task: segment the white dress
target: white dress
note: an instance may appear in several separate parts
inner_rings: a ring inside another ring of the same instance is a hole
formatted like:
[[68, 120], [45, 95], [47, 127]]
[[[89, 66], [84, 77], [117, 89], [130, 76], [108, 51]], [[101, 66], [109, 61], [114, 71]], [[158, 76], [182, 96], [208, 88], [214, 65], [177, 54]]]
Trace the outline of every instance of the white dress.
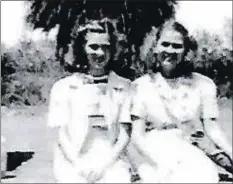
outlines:
[[[82, 129], [80, 133], [80, 129], [81, 123], [85, 123], [89, 125], [86, 139], [81, 142], [81, 146], [76, 151], [81, 153], [80, 168], [87, 167], [97, 168], [100, 167], [104, 160], [108, 159], [109, 152], [111, 152], [111, 144], [117, 137], [118, 123], [111, 124], [114, 118], [118, 118], [118, 122], [130, 122], [130, 112], [128, 99], [126, 103], [126, 101], [130, 84], [129, 80], [122, 78], [111, 72], [106, 81], [95, 83], [92, 77], [82, 74], [77, 73], [63, 79], [55, 83], [52, 89], [48, 117], [48, 123], [50, 127], [60, 127], [58, 132], [66, 132], [69, 138], [78, 140], [81, 139]], [[86, 179], [79, 175], [78, 171], [73, 166], [71, 162], [64, 155], [58, 143], [55, 143], [54, 156], [54, 176], [58, 183], [87, 183]], [[128, 163], [121, 159], [119, 159], [112, 167], [108, 169], [103, 178], [98, 182], [103, 183], [109, 183], [114, 182], [125, 183], [130, 182], [129, 167]], [[124, 101], [124, 105], [120, 106], [117, 100], [121, 100]], [[118, 110], [121, 110], [119, 114], [117, 116]], [[110, 128], [112, 132], [110, 134]]]
[[159, 72], [155, 74], [143, 76], [135, 81], [137, 91], [134, 97], [132, 110], [131, 114], [140, 117], [151, 124], [148, 124], [150, 131], [146, 132], [144, 144], [144, 148], [148, 151], [155, 162], [157, 162], [157, 168], [151, 168], [147, 162], [141, 162], [138, 167], [139, 173], [142, 179], [142, 182], [149, 183], [159, 182], [164, 183], [218, 183], [218, 173], [217, 169], [211, 160], [207, 157], [203, 151], [192, 145], [190, 143], [187, 139], [186, 134], [194, 123], [199, 121], [199, 118], [218, 118], [218, 109], [216, 97], [216, 87], [212, 80], [202, 75], [196, 73], [192, 73], [192, 77], [188, 78], [180, 77], [176, 82], [176, 87], [171, 88]]

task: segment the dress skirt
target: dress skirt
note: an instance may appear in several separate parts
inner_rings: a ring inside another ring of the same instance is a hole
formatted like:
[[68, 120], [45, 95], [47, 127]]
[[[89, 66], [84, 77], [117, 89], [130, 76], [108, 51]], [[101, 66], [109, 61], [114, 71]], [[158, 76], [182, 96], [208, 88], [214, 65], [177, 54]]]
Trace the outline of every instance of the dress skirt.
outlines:
[[[107, 130], [103, 130], [102, 128], [92, 128], [92, 130], [89, 134], [88, 139], [85, 144], [81, 152], [80, 165], [79, 169], [75, 169], [71, 162], [66, 159], [60, 148], [58, 144], [55, 144], [54, 151], [54, 175], [57, 183], [87, 183], [88, 181], [83, 177], [80, 174], [77, 170], [82, 169], [86, 167], [91, 168], [99, 168], [105, 160], [108, 159], [110, 151], [112, 151], [111, 145], [107, 134]], [[97, 183], [129, 183], [130, 181], [129, 164], [125, 160], [119, 159], [109, 168], [108, 168], [104, 175]]]
[[218, 183], [219, 180], [218, 175], [218, 171], [216, 167], [212, 161], [206, 156], [204, 152], [191, 144], [182, 137], [181, 131], [177, 129], [165, 130], [158, 130], [154, 129], [146, 133], [145, 138], [145, 148], [149, 153], [151, 158], [157, 163], [157, 167], [153, 167], [149, 164], [145, 162], [140, 164], [138, 168], [139, 175], [141, 176], [143, 183], [153, 183], [157, 182], [162, 183]]

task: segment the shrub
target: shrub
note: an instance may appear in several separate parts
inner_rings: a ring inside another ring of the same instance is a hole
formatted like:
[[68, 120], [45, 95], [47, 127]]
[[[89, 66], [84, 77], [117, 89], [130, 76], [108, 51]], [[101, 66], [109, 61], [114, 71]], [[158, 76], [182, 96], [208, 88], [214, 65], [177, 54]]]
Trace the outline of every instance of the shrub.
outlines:
[[37, 42], [30, 41], [24, 41], [17, 45], [13, 48], [7, 49], [2, 53], [1, 58], [1, 70], [2, 74], [1, 77], [2, 87], [1, 85], [2, 93], [2, 99], [1, 104], [4, 105], [16, 104], [19, 105], [33, 105], [45, 103], [48, 100], [49, 92], [53, 83], [65, 74], [61, 69], [59, 62], [56, 62], [55, 55], [54, 57], [56, 43], [48, 40], [44, 40]]

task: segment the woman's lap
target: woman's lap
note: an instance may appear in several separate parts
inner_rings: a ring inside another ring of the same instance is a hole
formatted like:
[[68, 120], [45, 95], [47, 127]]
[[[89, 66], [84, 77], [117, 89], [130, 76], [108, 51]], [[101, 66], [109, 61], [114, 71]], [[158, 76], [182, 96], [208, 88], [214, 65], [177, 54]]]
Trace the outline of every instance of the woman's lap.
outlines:
[[[95, 146], [93, 146], [91, 150], [80, 159], [80, 167], [76, 168], [72, 165], [72, 163], [67, 160], [66, 160], [59, 147], [55, 146], [54, 155], [54, 174], [55, 178], [57, 181], [57, 183], [87, 183], [87, 182], [86, 178], [82, 177], [78, 172], [79, 168], [81, 171], [85, 167], [89, 167], [101, 165], [103, 161], [107, 159], [109, 157], [107, 157], [109, 150], [107, 144], [105, 147], [100, 141], [99, 143], [99, 147]], [[106, 171], [103, 177], [98, 183], [129, 183], [130, 181], [129, 165], [126, 161], [119, 159], [119, 160], [109, 168]]]
[[[130, 179], [129, 166], [127, 166], [127, 164], [120, 160], [111, 167], [107, 169], [102, 178], [98, 181], [95, 183], [130, 183]], [[63, 169], [64, 173], [58, 177], [57, 178], [57, 182], [60, 183], [88, 183], [87, 179], [79, 174], [78, 172], [75, 172], [74, 168], [67, 170]], [[67, 167], [65, 168], [67, 169]]]
[[[149, 183], [162, 182], [167, 183], [175, 182], [184, 183], [193, 182], [197, 183], [204, 182], [218, 182], [218, 171], [210, 160], [202, 151], [179, 138], [180, 134], [175, 132], [169, 133], [168, 131], [163, 133], [153, 132], [153, 131], [145, 136], [145, 149], [149, 149], [148, 150], [155, 161], [159, 161], [159, 169], [152, 168], [151, 166], [143, 163], [144, 159], [135, 154], [133, 159], [137, 161], [139, 158], [141, 163], [137, 164], [138, 171], [143, 183]], [[66, 160], [58, 148], [55, 147], [54, 164], [54, 173], [58, 183], [87, 183], [86, 179], [80, 176], [77, 171], [72, 165], [71, 163]], [[124, 160], [118, 160], [114, 165], [105, 172], [104, 177], [97, 183], [130, 183], [130, 175], [128, 162]], [[108, 153], [110, 150], [108, 145], [105, 141], [98, 140], [98, 144], [92, 147], [90, 152], [81, 159], [80, 168], [84, 167], [88, 167], [89, 164], [94, 165], [98, 165], [102, 163], [102, 161], [106, 160]], [[128, 151], [133, 150], [132, 145]], [[138, 153], [135, 149], [134, 153]]]
[[198, 183], [203, 182], [218, 182], [218, 172], [216, 167], [210, 159], [203, 152], [186, 141], [182, 139], [180, 132], [171, 131], [169, 134], [169, 131], [160, 132], [156, 131], [152, 131], [145, 136], [145, 148], [149, 152], [151, 156], [158, 164], [158, 168], [153, 168], [149, 165], [143, 164], [139, 167], [139, 174], [143, 180], [143, 182], [156, 182], [154, 181], [163, 182], [184, 182], [182, 183], [190, 182], [194, 182]]

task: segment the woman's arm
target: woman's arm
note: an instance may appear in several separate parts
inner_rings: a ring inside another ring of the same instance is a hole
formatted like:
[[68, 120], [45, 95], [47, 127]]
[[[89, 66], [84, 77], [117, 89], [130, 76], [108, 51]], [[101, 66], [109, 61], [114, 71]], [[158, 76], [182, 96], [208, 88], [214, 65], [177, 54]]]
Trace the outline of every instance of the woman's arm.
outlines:
[[[68, 132], [65, 128], [65, 127], [60, 128], [59, 135], [59, 140], [58, 138], [59, 145], [63, 153], [67, 160], [71, 162], [73, 165], [73, 166], [78, 168], [80, 167], [79, 160], [80, 155], [79, 154], [88, 134], [89, 128], [87, 124], [85, 125], [86, 122], [80, 122], [76, 124], [79, 125], [71, 137]], [[74, 134], [75, 132], [75, 136]]]
[[128, 134], [130, 127], [130, 123], [119, 123], [119, 134], [117, 140], [113, 145], [112, 143], [112, 147], [111, 156], [110, 154], [108, 161], [107, 159], [106, 166], [107, 168], [114, 164], [117, 160], [118, 158], [122, 153], [124, 149], [128, 144], [130, 139]]
[[216, 120], [217, 119], [213, 119], [209, 118], [210, 119], [204, 119], [203, 122], [204, 129], [207, 135], [214, 143], [228, 154], [231, 158], [232, 160], [232, 148], [230, 143], [228, 142], [224, 132], [223, 131]]
[[[68, 78], [64, 78], [66, 79], [62, 79], [54, 84], [51, 90], [50, 97], [48, 117], [48, 126], [54, 128], [58, 128], [58, 140], [55, 142], [58, 142], [58, 145], [66, 159], [74, 165], [79, 165], [78, 162], [79, 151], [80, 151], [84, 141], [85, 141], [87, 134], [89, 130], [89, 125], [87, 121], [83, 118], [84, 116], [81, 110], [85, 110], [85, 108], [77, 108], [80, 109], [77, 114], [77, 112], [72, 114], [72, 107], [69, 101], [69, 94], [70, 96], [69, 89], [69, 83]], [[78, 98], [76, 103], [79, 104]]]
[[132, 131], [131, 140], [132, 142], [141, 154], [142, 154], [149, 164], [156, 167], [157, 165], [155, 161], [154, 161], [150, 155], [150, 154], [147, 150], [145, 146], [145, 139], [144, 137], [146, 132], [145, 131], [145, 120], [142, 119], [138, 117], [134, 116], [132, 116], [133, 118], [133, 122]]
[[63, 128], [61, 128], [59, 132], [59, 136], [58, 143], [61, 150], [66, 159], [70, 162], [75, 166], [76, 166], [78, 162], [77, 151], [75, 148], [75, 147], [71, 142], [67, 135], [67, 134]]
[[69, 114], [70, 114], [69, 110], [68, 101], [68, 86], [66, 85], [67, 81], [63, 81], [68, 79], [62, 79], [58, 81], [52, 86], [52, 88], [50, 94], [50, 99], [49, 101], [47, 123], [49, 128], [56, 128], [58, 131], [58, 136], [56, 142], [64, 155], [67, 159], [73, 163], [73, 161], [75, 157], [75, 153], [74, 148], [71, 144], [66, 131], [65, 130], [67, 127], [69, 119]]
[[[117, 83], [113, 89], [111, 89], [108, 97], [109, 97], [110, 106], [111, 110], [109, 111], [108, 118], [109, 134], [112, 144], [112, 149], [109, 161], [108, 166], [114, 163], [121, 154], [126, 146], [128, 145], [129, 141], [129, 140], [131, 125], [130, 111], [131, 107], [131, 94], [130, 96], [131, 88], [131, 84], [129, 80], [121, 79], [122, 80], [116, 79], [118, 77], [112, 77], [111, 80], [115, 79]], [[114, 80], [113, 83], [114, 85]]]
[[[71, 106], [69, 103], [71, 115], [70, 122], [68, 123], [66, 132], [64, 128], [63, 134], [64, 136], [63, 143], [66, 144], [67, 150], [68, 153], [69, 149], [71, 153], [69, 153], [68, 154], [72, 155], [73, 160], [73, 164], [79, 168], [80, 168], [79, 160], [80, 156], [81, 149], [82, 149], [89, 134], [90, 127], [91, 125], [88, 117], [87, 112], [86, 106], [81, 104], [81, 106], [79, 101], [73, 101], [74, 105], [75, 106]], [[75, 95], [77, 96], [81, 96], [82, 98], [82, 95]], [[78, 108], [78, 112], [76, 112], [77, 110]]]
[[201, 90], [202, 108], [202, 120], [204, 129], [207, 135], [214, 143], [228, 154], [232, 159], [232, 148], [230, 144], [229, 144], [225, 135], [217, 121], [217, 120], [219, 116], [219, 109], [217, 101], [217, 88], [214, 82], [210, 79], [209, 80], [205, 80], [200, 82], [201, 86]]

